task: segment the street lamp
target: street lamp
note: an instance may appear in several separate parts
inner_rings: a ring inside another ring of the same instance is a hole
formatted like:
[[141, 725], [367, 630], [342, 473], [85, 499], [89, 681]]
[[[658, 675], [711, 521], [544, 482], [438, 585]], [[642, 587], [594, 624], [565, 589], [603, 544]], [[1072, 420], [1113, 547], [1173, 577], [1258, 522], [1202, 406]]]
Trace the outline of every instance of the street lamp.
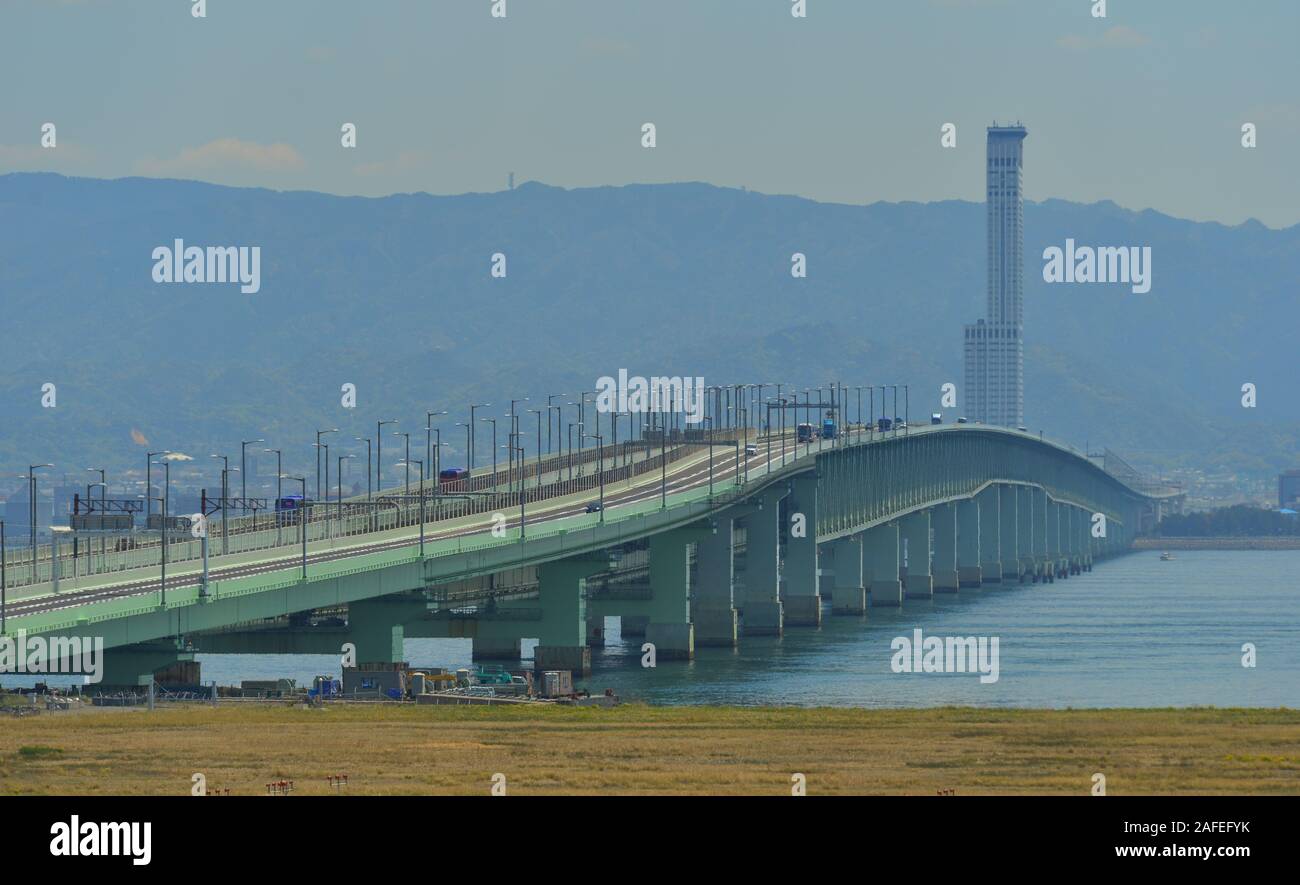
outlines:
[[497, 460], [496, 451], [497, 443], [496, 418], [484, 418], [479, 420], [485, 423], [491, 423], [493, 427], [492, 470], [492, 489], [495, 491], [497, 484]]
[[377, 421], [376, 442], [376, 474], [375, 491], [382, 494], [383, 489], [382, 480], [382, 427], [388, 424], [394, 424], [398, 423], [396, 419], [390, 419]]
[[599, 497], [600, 506], [599, 513], [599, 523], [603, 525], [604, 519], [604, 484], [603, 461], [603, 436], [599, 433], [589, 435], [585, 438], [596, 440], [598, 444], [598, 455]]
[[405, 466], [404, 489], [404, 494], [409, 495], [409, 469], [410, 461], [409, 454], [410, 432], [393, 432], [397, 436], [401, 436], [405, 438], [405, 443], [404, 460]]
[[301, 483], [302, 489], [301, 501], [299, 507], [299, 520], [301, 539], [301, 578], [304, 582], [307, 577], [307, 522], [310, 505], [306, 493], [306, 477], [296, 477], [283, 474], [280, 478], [287, 479]]
[[[32, 557], [32, 581], [33, 585], [37, 583], [37, 546], [36, 542], [37, 512], [36, 494], [37, 490], [36, 478], [34, 471], [38, 469], [53, 468], [53, 464], [46, 463], [44, 464], [30, 465], [28, 469], [28, 483], [30, 523], [30, 533]], [[50, 574], [53, 578], [53, 570]]]
[[262, 450], [267, 453], [275, 453], [277, 456], [277, 466], [276, 477], [277, 481], [276, 490], [276, 505], [272, 512], [276, 514], [277, 546], [281, 544], [281, 521], [278, 515], [282, 493], [282, 488], [281, 484], [282, 476], [282, 451], [279, 449], [268, 449]]
[[474, 429], [475, 419], [475, 411], [477, 408], [490, 406], [492, 404], [486, 403], [470, 404], [469, 441], [467, 456], [468, 460], [467, 468], [472, 472], [474, 465], [474, 459], [475, 437]]
[[146, 452], [146, 491], [145, 495], [146, 503], [146, 509], [145, 514], [147, 519], [151, 512], [152, 489], [151, 482], [151, 474], [152, 458], [157, 455], [164, 455], [171, 454], [169, 450], [154, 452]]
[[372, 491], [371, 486], [372, 475], [371, 448], [372, 441], [370, 438], [354, 437], [354, 440], [367, 442], [367, 501], [371, 500]]
[[264, 443], [265, 439], [254, 439], [256, 440], [241, 441], [241, 494], [242, 512], [246, 515], [248, 511], [246, 481], [247, 476], [246, 467], [246, 445], [256, 443]]
[[[330, 429], [321, 429], [316, 431], [316, 479], [317, 497], [321, 498], [321, 439], [322, 435], [327, 433], [338, 432], [338, 428], [332, 428]], [[306, 498], [305, 489], [302, 497]], [[327, 481], [326, 488], [329, 486]], [[325, 498], [328, 498], [327, 492]]]

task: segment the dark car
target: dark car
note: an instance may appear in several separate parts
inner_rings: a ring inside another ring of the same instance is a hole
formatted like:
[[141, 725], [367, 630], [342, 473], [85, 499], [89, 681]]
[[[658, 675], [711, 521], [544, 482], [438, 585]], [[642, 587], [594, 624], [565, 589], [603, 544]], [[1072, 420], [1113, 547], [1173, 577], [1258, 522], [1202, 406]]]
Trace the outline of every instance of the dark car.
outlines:
[[603, 509], [603, 503], [597, 501], [586, 503], [585, 512], [590, 513], [601, 512]]

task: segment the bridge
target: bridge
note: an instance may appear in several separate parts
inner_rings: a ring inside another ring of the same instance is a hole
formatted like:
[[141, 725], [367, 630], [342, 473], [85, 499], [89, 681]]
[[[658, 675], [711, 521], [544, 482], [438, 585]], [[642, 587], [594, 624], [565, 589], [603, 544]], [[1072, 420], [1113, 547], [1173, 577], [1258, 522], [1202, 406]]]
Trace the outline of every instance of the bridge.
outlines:
[[458, 637], [472, 639], [474, 659], [519, 660], [521, 639], [536, 639], [535, 667], [589, 673], [591, 648], [602, 643], [604, 617], [619, 616], [624, 635], [644, 635], [661, 659], [689, 659], [699, 646], [734, 646], [745, 637], [818, 626], [825, 615], [862, 617], [870, 608], [1004, 584], [1053, 584], [1127, 550], [1143, 522], [1179, 490], [1140, 489], [1070, 448], [1022, 431], [969, 424], [895, 428], [882, 434], [868, 424], [844, 427], [836, 438], [799, 441], [790, 433], [743, 428], [691, 431], [584, 450], [580, 461], [563, 455], [518, 462], [508, 473], [476, 471], [455, 490], [434, 482], [316, 506], [296, 517], [240, 516], [207, 535], [82, 533], [7, 560], [5, 637], [102, 637], [107, 652], [104, 685], [140, 685], [198, 653], [339, 653], [350, 642], [365, 665], [401, 662], [405, 637]]

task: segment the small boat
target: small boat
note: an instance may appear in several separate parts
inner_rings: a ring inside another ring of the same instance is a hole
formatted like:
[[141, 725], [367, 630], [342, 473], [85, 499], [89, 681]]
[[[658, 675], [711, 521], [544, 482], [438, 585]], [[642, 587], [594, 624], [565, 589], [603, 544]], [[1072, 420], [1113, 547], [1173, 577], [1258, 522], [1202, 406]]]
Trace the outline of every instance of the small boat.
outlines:
[[1161, 561], [1169, 561], [1174, 558], [1172, 554], [1168, 552], [1163, 552], [1160, 556]]

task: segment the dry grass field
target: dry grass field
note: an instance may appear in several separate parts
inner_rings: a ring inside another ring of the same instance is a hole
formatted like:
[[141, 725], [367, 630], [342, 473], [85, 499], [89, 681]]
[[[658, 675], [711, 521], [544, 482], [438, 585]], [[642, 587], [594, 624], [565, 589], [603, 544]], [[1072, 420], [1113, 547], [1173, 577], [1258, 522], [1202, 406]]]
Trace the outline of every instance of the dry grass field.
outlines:
[[196, 771], [205, 774], [209, 788], [247, 795], [264, 793], [267, 781], [293, 779], [297, 794], [329, 794], [327, 775], [347, 773], [349, 794], [488, 794], [493, 773], [506, 774], [508, 794], [789, 794], [792, 772], [806, 774], [808, 794], [1064, 794], [1087, 795], [1094, 772], [1104, 772], [1109, 794], [1300, 794], [1300, 711], [1223, 709], [1066, 711], [969, 709], [890, 710], [623, 706], [615, 709], [536, 707], [329, 706], [315, 707], [233, 705], [145, 710], [98, 708], [0, 720], [0, 794], [187, 794]]

